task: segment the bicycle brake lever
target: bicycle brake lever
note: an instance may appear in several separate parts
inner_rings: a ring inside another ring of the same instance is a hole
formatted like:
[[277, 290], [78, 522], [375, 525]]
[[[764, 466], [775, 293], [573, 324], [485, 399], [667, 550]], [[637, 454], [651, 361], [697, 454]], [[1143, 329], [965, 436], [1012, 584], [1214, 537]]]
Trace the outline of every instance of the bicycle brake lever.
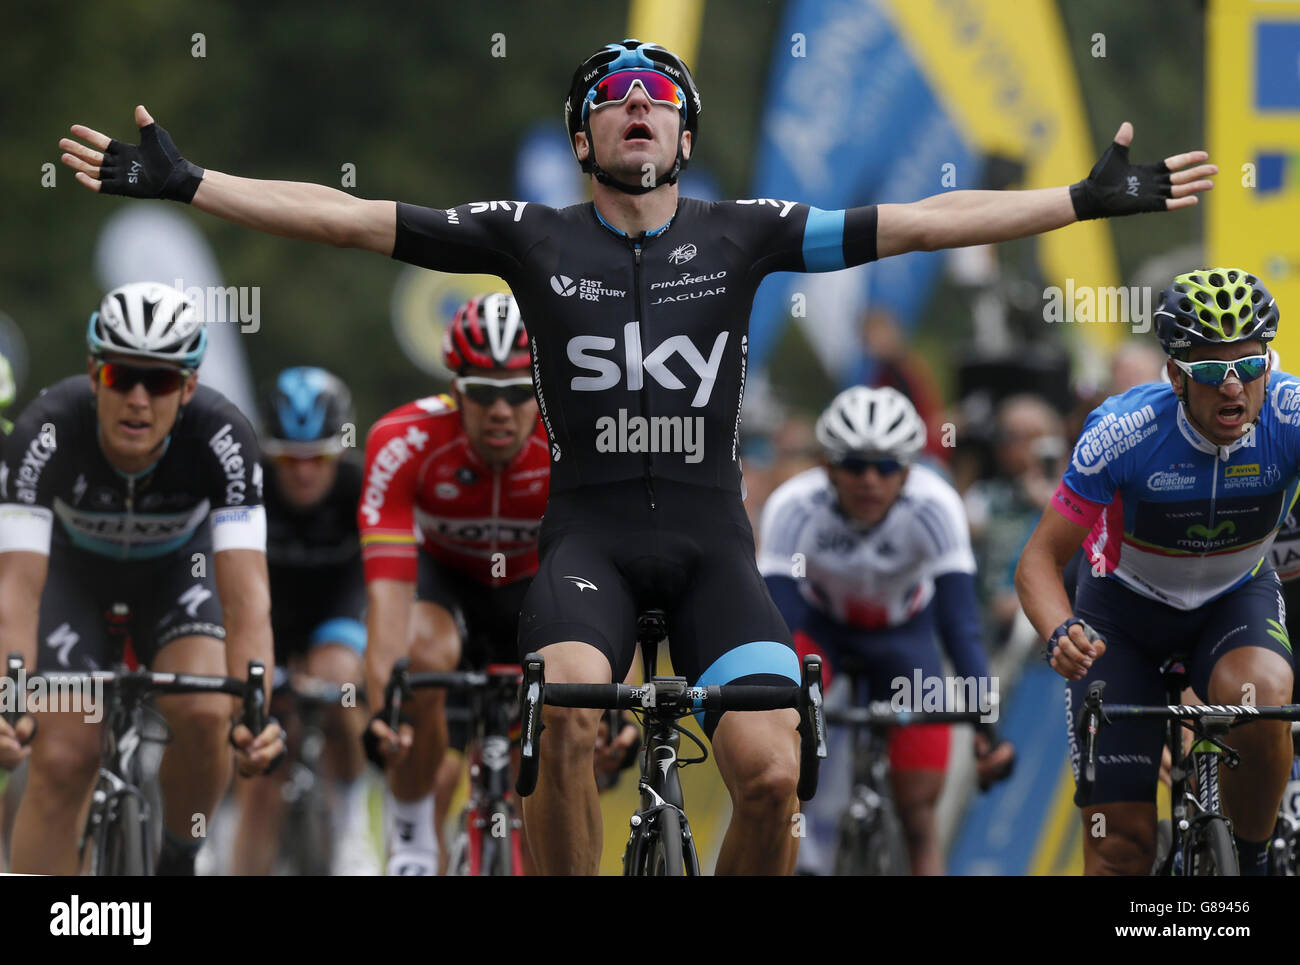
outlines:
[[24, 664], [22, 655], [16, 652], [9, 654], [6, 660], [6, 676], [10, 682], [13, 704], [13, 709], [4, 711], [3, 718], [11, 727], [16, 724], [21, 715], [18, 708], [20, 702], [18, 698], [19, 690], [19, 676], [22, 671]]
[[248, 666], [248, 675], [244, 703], [243, 723], [250, 731], [253, 737], [257, 737], [266, 726], [265, 701], [265, 667], [261, 661], [250, 660]]

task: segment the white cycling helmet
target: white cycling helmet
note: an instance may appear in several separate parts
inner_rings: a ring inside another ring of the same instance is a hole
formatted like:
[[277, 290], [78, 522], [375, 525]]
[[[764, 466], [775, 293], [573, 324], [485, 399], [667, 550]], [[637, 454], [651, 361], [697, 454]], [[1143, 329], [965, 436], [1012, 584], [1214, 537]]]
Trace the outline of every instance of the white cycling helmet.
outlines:
[[908, 462], [925, 446], [927, 432], [925, 424], [908, 398], [897, 390], [889, 387], [872, 388], [857, 386], [845, 390], [835, 397], [816, 422], [816, 437], [831, 461], [838, 461], [851, 453], [891, 457], [901, 462]]
[[193, 370], [199, 366], [205, 353], [207, 340], [205, 328], [194, 302], [172, 286], [150, 282], [137, 282], [124, 285], [110, 291], [90, 318], [87, 334], [88, 349], [96, 357], [112, 353], [174, 363]]

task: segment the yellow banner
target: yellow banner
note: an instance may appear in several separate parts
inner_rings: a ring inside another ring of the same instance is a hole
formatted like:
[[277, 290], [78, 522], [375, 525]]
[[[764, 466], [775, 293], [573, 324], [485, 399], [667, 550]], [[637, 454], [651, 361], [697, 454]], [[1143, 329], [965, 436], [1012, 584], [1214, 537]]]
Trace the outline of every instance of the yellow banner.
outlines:
[[693, 73], [697, 73], [697, 57], [705, 0], [630, 0], [628, 37], [658, 44], [672, 51], [684, 60]]
[[1207, 260], [1213, 264], [1240, 268], [1259, 275], [1277, 301], [1281, 322], [1276, 346], [1288, 371], [1300, 370], [1300, 92], [1300, 3], [1287, 0], [1212, 0], [1207, 16], [1207, 128], [1211, 158], [1221, 168], [1213, 192], [1207, 197]]
[[[1101, 152], [1101, 146], [1092, 144], [1073, 63], [1054, 0], [970, 0], [956, 5], [948, 0], [879, 0], [953, 119], [975, 149], [1008, 157], [1026, 164], [1025, 189], [1068, 185], [1085, 176]], [[1116, 287], [1118, 271], [1109, 228], [1104, 221], [1087, 221], [1041, 236], [1037, 246], [1044, 276], [1057, 286], [1072, 278], [1075, 289]], [[1110, 347], [1130, 331], [1127, 325], [1096, 324], [1075, 326], [1086, 335]], [[1140, 118], [1131, 118], [1135, 127], [1134, 157], [1142, 160], [1164, 154], [1154, 145], [1143, 145]]]

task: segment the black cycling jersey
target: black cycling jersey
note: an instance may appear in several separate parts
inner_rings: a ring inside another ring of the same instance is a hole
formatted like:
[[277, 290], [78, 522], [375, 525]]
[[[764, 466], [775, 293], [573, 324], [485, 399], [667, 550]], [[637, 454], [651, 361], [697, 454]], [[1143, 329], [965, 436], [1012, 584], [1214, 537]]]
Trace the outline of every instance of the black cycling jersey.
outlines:
[[334, 484], [320, 503], [303, 510], [290, 503], [280, 491], [273, 466], [266, 466], [265, 504], [267, 515], [267, 561], [273, 585], [278, 574], [289, 578], [306, 572], [317, 573], [333, 570], [354, 570], [361, 575], [361, 555], [356, 515], [363, 484], [363, 468], [352, 461], [340, 459]]
[[193, 537], [203, 538], [210, 519], [211, 549], [264, 548], [265, 524], [262, 506], [262, 474], [255, 435], [246, 419], [233, 404], [215, 390], [202, 385], [182, 410], [157, 462], [146, 471], [131, 476], [114, 469], [101, 450], [93, 392], [87, 375], [67, 377], [41, 394], [18, 418], [0, 464], [0, 552], [19, 549], [49, 554], [52, 541], [101, 557], [131, 561], [155, 559], [181, 550]]
[[779, 271], [829, 271], [876, 259], [876, 206], [833, 212], [773, 199], [711, 203], [682, 197], [672, 221], [657, 231], [632, 239], [603, 222], [591, 203], [556, 209], [521, 201], [478, 202], [444, 210], [398, 204], [394, 258], [420, 266], [452, 272], [489, 272], [505, 278], [517, 300], [530, 333], [535, 387], [552, 455], [551, 492], [644, 477], [652, 506], [654, 477], [739, 492], [738, 436], [745, 375], [749, 316], [756, 287], [768, 273]]
[[345, 620], [361, 624], [364, 618], [366, 592], [356, 515], [363, 484], [363, 469], [354, 462], [341, 459], [335, 483], [320, 503], [305, 510], [292, 506], [280, 491], [273, 466], [266, 466], [267, 557], [272, 603], [272, 622], [277, 664], [312, 647], [315, 635], [334, 621]]

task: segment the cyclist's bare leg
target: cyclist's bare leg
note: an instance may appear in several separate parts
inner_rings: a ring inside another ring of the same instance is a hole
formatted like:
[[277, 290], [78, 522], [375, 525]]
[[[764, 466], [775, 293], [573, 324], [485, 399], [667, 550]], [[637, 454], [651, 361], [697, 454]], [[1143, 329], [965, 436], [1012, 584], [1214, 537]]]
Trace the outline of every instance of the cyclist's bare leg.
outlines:
[[[1232, 821], [1234, 833], [1245, 842], [1267, 841], [1274, 828], [1278, 810], [1289, 775], [1294, 752], [1290, 734], [1290, 723], [1285, 721], [1257, 721], [1232, 730], [1227, 743], [1241, 754], [1241, 765], [1235, 770], [1220, 768], [1221, 794], [1225, 812]], [[1277, 652], [1260, 647], [1247, 646], [1231, 650], [1217, 661], [1211, 674], [1209, 703], [1235, 704], [1250, 703], [1260, 707], [1290, 703], [1293, 685], [1293, 670]]]
[[[350, 705], [332, 708], [324, 725], [328, 739], [323, 762], [325, 772], [331, 777], [344, 781], [354, 780], [361, 774], [365, 761], [360, 737], [369, 722], [361, 701], [353, 700]], [[306, 654], [305, 671], [308, 676], [342, 686], [350, 684], [357, 686], [365, 679], [362, 659], [348, 644], [327, 642], [312, 647]]]
[[[233, 705], [230, 697], [218, 693], [156, 697], [156, 704], [172, 731], [173, 737], [162, 758], [159, 779], [163, 794], [164, 825], [177, 840], [193, 841], [205, 834], [208, 820], [231, 778], [232, 756], [228, 739]], [[178, 672], [222, 676], [227, 674], [225, 647], [222, 641], [206, 636], [185, 636], [169, 642], [155, 656], [151, 669], [161, 672]]]
[[945, 775], [943, 771], [928, 769], [894, 769], [891, 773], [894, 802], [905, 833], [910, 863], [913, 875], [940, 875], [944, 873], [935, 816], [935, 808], [943, 787]]
[[[534, 868], [541, 874], [597, 874], [602, 848], [602, 826], [594, 768], [594, 749], [602, 711], [547, 707], [543, 709], [544, 730], [540, 742], [540, 768], [537, 789], [523, 804]], [[593, 646], [571, 640], [546, 646], [540, 652], [545, 660], [545, 678], [548, 683], [611, 683], [611, 668], [607, 657]]]
[[1084, 861], [1084, 875], [1149, 875], [1154, 858], [1157, 817], [1155, 802], [1118, 802], [1082, 809]]
[[[401, 765], [389, 768], [389, 785], [395, 799], [413, 803], [433, 793], [436, 770], [446, 751], [448, 737], [445, 713], [445, 691], [436, 688], [414, 692], [402, 711], [411, 718], [414, 728], [413, 742], [409, 756]], [[455, 620], [445, 608], [427, 601], [416, 601], [412, 608], [410, 632], [411, 672], [447, 672], [455, 670], [460, 658], [460, 640]]]
[[449, 748], [438, 767], [435, 777], [435, 831], [439, 840], [440, 874], [446, 874], [448, 859], [445, 831], [450, 809], [450, 803], [463, 772], [465, 759], [461, 753]]
[[10, 870], [16, 873], [74, 875], [80, 870], [77, 847], [88, 801], [100, 762], [100, 723], [87, 724], [83, 712], [40, 713], [39, 730], [33, 742], [25, 788], [16, 814], [12, 842]]
[[717, 862], [716, 874], [790, 874], [794, 871], [798, 845], [794, 816], [798, 810], [796, 789], [799, 769], [798, 714], [793, 709], [723, 714], [711, 741], [719, 770], [731, 796], [733, 813]]

